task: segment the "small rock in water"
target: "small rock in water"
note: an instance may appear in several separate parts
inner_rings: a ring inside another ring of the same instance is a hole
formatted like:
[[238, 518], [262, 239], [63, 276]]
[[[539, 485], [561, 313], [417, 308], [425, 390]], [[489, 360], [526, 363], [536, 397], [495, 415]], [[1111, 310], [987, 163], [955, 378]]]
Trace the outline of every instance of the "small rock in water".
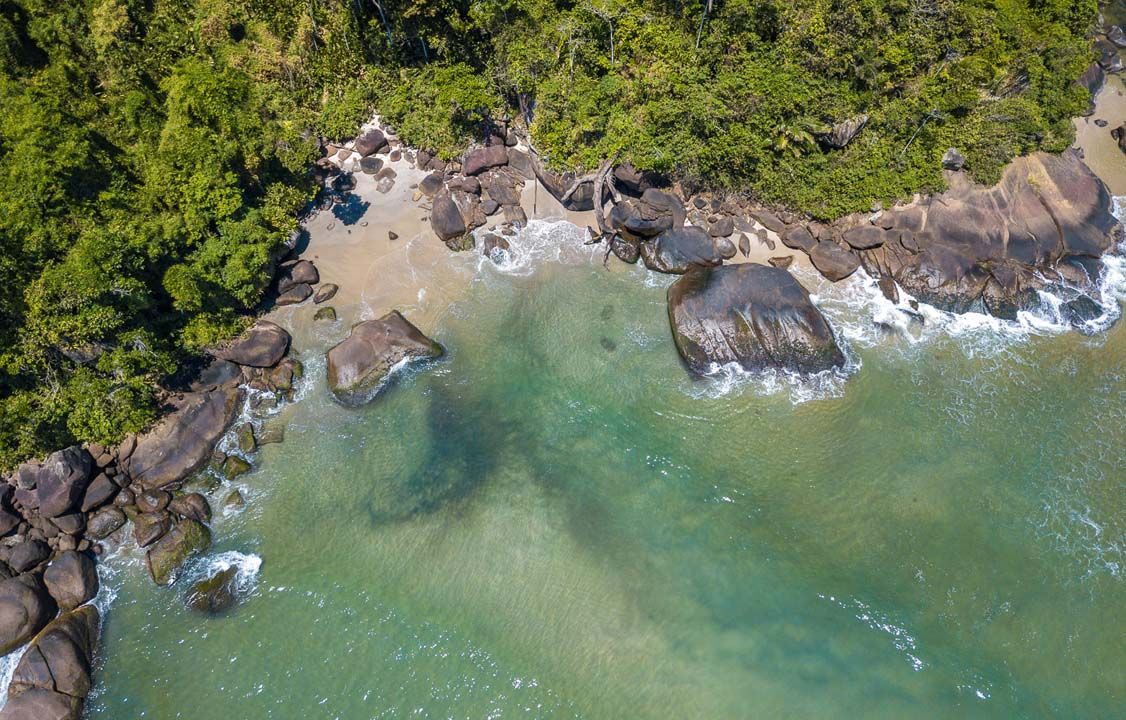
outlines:
[[613, 315], [614, 309], [612, 305], [605, 305], [600, 314], [600, 318], [603, 320], [609, 320]]
[[786, 269], [793, 263], [793, 256], [787, 256], [775, 256], [768, 259], [769, 264], [780, 269]]
[[1100, 118], [1095, 120], [1095, 124], [1097, 127], [1104, 128], [1108, 126], [1108, 121], [1104, 119]]
[[285, 426], [278, 422], [274, 422], [263, 427], [259, 434], [259, 444], [274, 444], [283, 442], [285, 435]]
[[333, 322], [338, 318], [335, 310], [332, 306], [326, 306], [317, 310], [314, 316], [314, 321], [324, 321]]
[[241, 451], [248, 454], [254, 452], [257, 448], [257, 444], [254, 433], [253, 425], [248, 422], [242, 424], [236, 429], [235, 434], [238, 447]]
[[229, 480], [240, 476], [248, 472], [252, 469], [250, 463], [240, 457], [232, 455], [226, 458], [222, 466], [222, 471], [225, 477]]
[[389, 231], [388, 236], [389, 240], [393, 241], [398, 239], [399, 235], [393, 231]]
[[224, 498], [224, 506], [229, 509], [235, 510], [243, 508], [245, 505], [245, 500], [240, 490], [234, 489]]
[[611, 339], [603, 336], [600, 340], [600, 344], [607, 352], [612, 352], [616, 350], [616, 343]]
[[218, 614], [232, 607], [238, 599], [237, 586], [237, 567], [231, 566], [193, 584], [186, 594], [185, 601], [188, 606], [195, 610], [211, 614]]
[[327, 227], [328, 230], [333, 230], [335, 227], [335, 223], [329, 223]]

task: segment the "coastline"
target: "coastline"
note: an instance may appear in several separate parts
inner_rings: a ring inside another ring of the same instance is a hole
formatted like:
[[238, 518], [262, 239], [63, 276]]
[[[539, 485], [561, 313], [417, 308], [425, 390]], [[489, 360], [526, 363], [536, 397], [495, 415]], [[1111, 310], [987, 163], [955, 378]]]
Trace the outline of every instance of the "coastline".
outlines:
[[[348, 202], [313, 214], [304, 225], [309, 243], [295, 256], [315, 263], [321, 284], [332, 283], [340, 287], [333, 298], [319, 305], [307, 300], [297, 304], [271, 308], [260, 317], [285, 327], [297, 347], [318, 353], [345, 337], [354, 323], [375, 318], [391, 310], [400, 310], [426, 331], [433, 329], [473, 282], [480, 259], [479, 248], [453, 254], [431, 231], [427, 199], [416, 197], [415, 188], [430, 172], [416, 167], [405, 155], [396, 161], [386, 160], [384, 165], [394, 170], [393, 185], [382, 193], [376, 177], [359, 172], [351, 157], [344, 161], [345, 169], [353, 168], [356, 185]], [[1075, 120], [1077, 135], [1076, 146], [1083, 150], [1087, 164], [1115, 195], [1126, 195], [1126, 159], [1108, 133], [1110, 129], [1095, 126], [1093, 119], [1125, 117], [1126, 100], [1121, 79], [1113, 75], [1096, 98], [1095, 115]], [[785, 246], [779, 233], [770, 231], [747, 215], [735, 217], [735, 234], [762, 231], [775, 248], [753, 238], [748, 251], [726, 259], [725, 264], [767, 263], [771, 258], [788, 257], [799, 277], [818, 273], [807, 253]], [[594, 212], [567, 210], [539, 179], [531, 179], [522, 187], [520, 204], [529, 220], [567, 222], [580, 229], [595, 226]], [[333, 306], [337, 320], [328, 322], [312, 317], [318, 308]], [[263, 373], [245, 372], [238, 379], [246, 385], [258, 381]], [[491, 217], [479, 232], [497, 229], [503, 222], [500, 216]], [[607, 272], [626, 271], [629, 266], [612, 259], [607, 265]], [[913, 202], [897, 207], [910, 208]]]

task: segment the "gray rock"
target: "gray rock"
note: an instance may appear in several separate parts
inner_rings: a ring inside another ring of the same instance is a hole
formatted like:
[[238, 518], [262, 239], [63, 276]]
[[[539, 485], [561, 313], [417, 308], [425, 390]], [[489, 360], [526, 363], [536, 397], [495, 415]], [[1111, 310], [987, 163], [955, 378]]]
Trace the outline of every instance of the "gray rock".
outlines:
[[87, 521], [87, 536], [97, 540], [104, 539], [124, 525], [127, 519], [124, 513], [118, 506], [108, 506], [100, 509], [89, 517]]
[[29, 539], [12, 547], [7, 560], [8, 565], [17, 573], [22, 573], [33, 569], [51, 557], [51, 549], [49, 545], [41, 540]]
[[86, 450], [77, 445], [51, 454], [40, 464], [33, 466], [26, 464], [16, 472], [23, 473], [25, 468], [33, 468], [36, 505], [41, 515], [49, 518], [64, 514], [79, 507], [92, 476], [94, 466], [92, 458]]
[[367, 156], [376, 152], [387, 144], [387, 140], [383, 132], [378, 129], [371, 129], [358, 136], [353, 144], [353, 150], [362, 156]]
[[942, 159], [942, 164], [945, 169], [955, 171], [962, 170], [966, 161], [964, 156], [954, 148], [948, 148]]
[[508, 161], [508, 151], [503, 144], [476, 149], [466, 154], [463, 163], [463, 173], [468, 176], [476, 175], [490, 168], [507, 165]]
[[810, 260], [818, 271], [828, 279], [835, 282], [845, 279], [855, 272], [860, 267], [860, 258], [855, 254], [830, 241], [819, 241], [809, 252]]
[[666, 230], [652, 240], [641, 243], [641, 256], [647, 268], [660, 272], [675, 274], [682, 274], [695, 266], [714, 266], [722, 263], [723, 258], [713, 239], [703, 229], [692, 226]]
[[314, 296], [314, 303], [319, 304], [327, 301], [335, 296], [339, 289], [338, 285], [331, 283], [325, 283], [318, 288]]
[[194, 492], [178, 496], [169, 503], [168, 510], [183, 518], [192, 519], [204, 524], [211, 523], [212, 512], [209, 502], [202, 494]]

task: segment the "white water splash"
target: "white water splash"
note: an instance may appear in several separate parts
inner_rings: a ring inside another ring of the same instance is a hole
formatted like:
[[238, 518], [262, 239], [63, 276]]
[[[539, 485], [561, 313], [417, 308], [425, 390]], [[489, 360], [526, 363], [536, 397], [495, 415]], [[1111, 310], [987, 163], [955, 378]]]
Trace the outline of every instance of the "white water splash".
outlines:
[[606, 248], [602, 243], [588, 244], [590, 236], [587, 230], [567, 221], [530, 220], [526, 227], [521, 229], [513, 236], [501, 236], [508, 242], [509, 248], [495, 250], [493, 258], [484, 256], [479, 250], [483, 237], [488, 234], [500, 234], [495, 230], [478, 229], [475, 233], [479, 256], [477, 268], [479, 272], [485, 271], [514, 276], [525, 277], [533, 275], [538, 267], [544, 263], [581, 264], [596, 261], [600, 262]]
[[188, 583], [211, 577], [217, 573], [226, 571], [233, 567], [236, 569], [233, 587], [240, 596], [245, 596], [252, 592], [256, 586], [262, 563], [262, 558], [258, 555], [252, 553], [248, 554], [236, 551], [227, 551], [211, 556], [203, 556], [193, 563], [186, 576]]

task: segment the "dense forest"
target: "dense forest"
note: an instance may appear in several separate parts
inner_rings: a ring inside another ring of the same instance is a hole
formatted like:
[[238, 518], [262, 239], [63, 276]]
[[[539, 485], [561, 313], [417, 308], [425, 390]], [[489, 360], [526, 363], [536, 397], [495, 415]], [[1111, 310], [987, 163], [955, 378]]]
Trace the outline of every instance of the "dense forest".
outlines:
[[[590, 169], [605, 157], [626, 160], [691, 186], [744, 193], [823, 218], [942, 185], [941, 156], [955, 146], [979, 181], [994, 181], [1007, 158], [1035, 149], [1063, 150], [1073, 138], [1069, 118], [1085, 108], [1088, 93], [1074, 82], [1093, 57], [1086, 37], [1097, 17], [1097, 0], [359, 0], [0, 0], [0, 467], [77, 440], [108, 442], [150, 423], [158, 414], [159, 389], [200, 356], [202, 349], [236, 331], [262, 300], [279, 249], [316, 188], [309, 170], [323, 139], [345, 139], [375, 110], [386, 116], [407, 142], [453, 158], [494, 119], [507, 115], [525, 121], [535, 145], [556, 168]], [[843, 149], [825, 141], [834, 122], [867, 116], [865, 129]]]

